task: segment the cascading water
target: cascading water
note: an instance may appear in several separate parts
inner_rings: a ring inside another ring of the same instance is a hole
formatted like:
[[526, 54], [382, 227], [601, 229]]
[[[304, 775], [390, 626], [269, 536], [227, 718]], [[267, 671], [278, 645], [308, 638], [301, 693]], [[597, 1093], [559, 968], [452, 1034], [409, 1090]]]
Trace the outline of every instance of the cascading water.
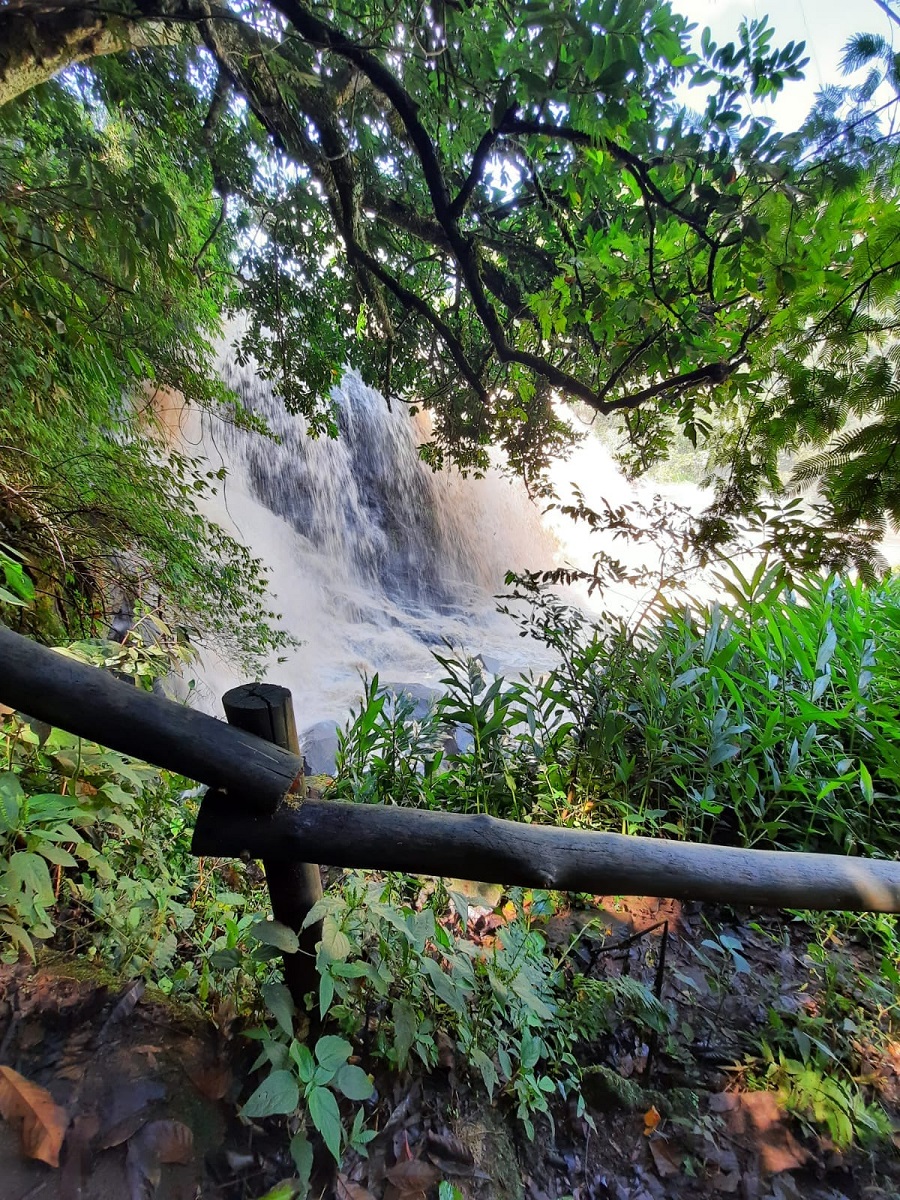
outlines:
[[[553, 565], [556, 545], [522, 486], [494, 471], [478, 481], [450, 472], [434, 474], [419, 458], [414, 426], [404, 407], [392, 406], [351, 372], [334, 394], [340, 437], [311, 439], [303, 421], [288, 414], [268, 383], [226, 358], [220, 372], [250, 411], [262, 417], [278, 435], [279, 442], [223, 424], [205, 423], [202, 435], [203, 451], [213, 467], [228, 466], [228, 480], [207, 514], [245, 542], [269, 566], [273, 599], [285, 625], [303, 644], [267, 670], [267, 679], [291, 687], [300, 729], [316, 726], [306, 743], [326, 739], [360, 694], [362, 677], [378, 672], [382, 681], [423, 695], [438, 683], [441, 671], [430, 652], [446, 640], [463, 652], [481, 655], [489, 669], [511, 672], [550, 664], [540, 647], [520, 639], [514, 622], [496, 612], [495, 598], [507, 569], [540, 569]], [[207, 653], [204, 659], [202, 701], [214, 708], [216, 697], [239, 680], [228, 664]]]

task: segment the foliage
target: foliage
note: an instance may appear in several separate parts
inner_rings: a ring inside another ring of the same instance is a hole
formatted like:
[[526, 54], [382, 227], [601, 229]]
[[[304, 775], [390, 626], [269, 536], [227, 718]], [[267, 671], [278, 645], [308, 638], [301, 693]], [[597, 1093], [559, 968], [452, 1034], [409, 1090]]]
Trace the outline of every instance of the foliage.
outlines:
[[190, 827], [196, 811], [196, 792], [188, 790], [184, 781], [57, 730], [39, 733], [14, 713], [0, 723], [3, 769], [0, 773], [0, 926], [5, 944], [4, 957], [17, 957], [20, 946], [34, 959], [40, 943], [53, 938], [128, 975], [143, 975], [165, 992], [205, 998], [226, 988], [239, 995], [257, 968], [243, 955], [243, 975], [227, 975], [229, 951], [245, 940], [255, 919], [253, 891], [237, 868], [211, 873], [190, 852]]
[[[560, 950], [552, 950], [543, 927], [557, 903], [551, 894], [510, 889], [491, 937], [472, 936], [472, 904], [462, 880], [441, 884], [397, 875], [382, 879], [349, 872], [338, 878], [308, 920], [320, 920], [318, 1014], [328, 1030], [310, 1044], [273, 960], [298, 948], [297, 934], [274, 921], [258, 918], [268, 901], [240, 864], [211, 864], [191, 857], [188, 836], [197, 796], [176, 779], [54, 730], [47, 735], [12, 714], [1, 725], [6, 769], [0, 773], [0, 921], [7, 959], [51, 939], [129, 975], [143, 975], [166, 992], [203, 1002], [253, 1004], [257, 985], [271, 1023], [250, 1032], [261, 1048], [256, 1067], [263, 1071], [243, 1109], [248, 1118], [280, 1114], [289, 1116], [294, 1163], [301, 1182], [309, 1177], [314, 1133], [338, 1160], [348, 1148], [362, 1155], [374, 1134], [366, 1125], [373, 1080], [363, 1069], [411, 1072], [451, 1066], [494, 1101], [509, 1107], [530, 1136], [568, 1100], [572, 1111], [585, 1116], [583, 1085], [599, 1071], [625, 1083], [613, 1069], [598, 1065], [598, 1047], [615, 1044], [629, 1028], [638, 1045], [656, 1042], [677, 1060], [695, 1035], [637, 978], [612, 973], [597, 978], [575, 952], [586, 931]], [[758, 1031], [744, 1030], [740, 1042], [748, 1057], [738, 1072], [753, 1086], [772, 1087], [801, 1120], [826, 1127], [837, 1144], [880, 1137], [888, 1131], [884, 1115], [873, 1100], [869, 1067], [896, 1027], [899, 950], [894, 922], [884, 917], [841, 919], [852, 936], [870, 940], [881, 969], [869, 978], [842, 948], [830, 918], [807, 919], [817, 936], [808, 947], [809, 1003], [772, 1008], [761, 1045]], [[694, 950], [713, 1028], [737, 976], [749, 974], [744, 945], [737, 936], [714, 930]], [[698, 976], [674, 970], [669, 984], [695, 990]], [[447, 657], [451, 674], [462, 668]]]
[[[282, 639], [270, 627], [274, 614], [263, 608], [264, 572], [246, 548], [204, 519], [195, 501], [212, 492], [222, 477], [172, 439], [163, 421], [165, 410], [193, 404], [210, 410], [227, 399], [213, 375], [210, 339], [217, 332], [230, 291], [228, 257], [234, 242], [222, 225], [210, 177], [181, 162], [166, 140], [172, 131], [136, 121], [122, 104], [113, 110], [96, 93], [94, 80], [46, 85], [0, 113], [0, 369], [5, 386], [0, 423], [0, 532], [7, 542], [0, 564], [6, 582], [0, 601], [29, 606], [6, 617], [49, 638], [62, 632], [83, 636], [100, 632], [115, 608], [160, 602], [191, 637], [218, 639], [233, 654], [253, 658]], [[37, 583], [37, 592], [21, 591], [22, 562]]]
[[[383, 1014], [368, 1048], [373, 1056], [403, 1071], [415, 1057], [429, 1069], [437, 1065], [440, 1048], [439, 1030], [449, 1038], [449, 1048], [480, 1077], [489, 1094], [506, 1093], [515, 1099], [518, 1115], [533, 1137], [533, 1115], [549, 1112], [548, 1096], [558, 1091], [564, 1096], [574, 1090], [577, 1079], [572, 1052], [572, 1033], [555, 1020], [562, 977], [545, 954], [544, 937], [530, 926], [520, 902], [519, 919], [507, 925], [494, 948], [481, 955], [465, 937], [454, 937], [437, 917], [437, 908], [416, 909], [401, 899], [389, 881], [385, 884], [358, 879], [346, 881], [341, 894], [326, 896], [309, 916], [324, 919], [318, 962], [321, 979], [319, 1002], [320, 1016], [330, 1015], [349, 1036], [367, 1035], [370, 1016]], [[452, 897], [458, 912], [466, 901]]]
[[[33, 582], [23, 567], [20, 556], [14, 552], [12, 547], [6, 547], [6, 550], [0, 549], [0, 569], [3, 573], [5, 586], [0, 586], [0, 603], [24, 608], [35, 598], [35, 590]], [[6, 553], [7, 549], [13, 553]]]
[[[502, 444], [513, 467], [539, 488], [546, 459], [572, 439], [552, 402], [555, 395], [622, 417], [628, 466], [641, 471], [665, 454], [675, 434], [708, 445], [720, 492], [707, 533], [713, 541], [767, 489], [780, 490], [779, 454], [810, 444], [822, 452], [805, 470], [822, 475], [831, 528], [897, 515], [897, 471], [889, 448], [896, 424], [894, 364], [888, 341], [896, 324], [898, 208], [892, 97], [880, 106], [876, 87], [896, 81], [895, 62], [880, 41], [860, 34], [848, 50], [845, 67], [869, 72], [825, 93], [802, 129], [784, 133], [758, 108], [803, 75], [804, 44], [778, 45], [767, 18], [741, 21], [733, 41], [719, 45], [661, 0], [582, 0], [526, 4], [518, 10], [487, 0], [474, 21], [469, 4], [350, 3], [330, 8], [294, 0], [260, 0], [198, 14], [194, 0], [166, 0], [164, 34], [153, 23], [158, 6], [142, 0], [126, 16], [103, 2], [91, 9], [91, 37], [79, 36], [77, 11], [57, 21], [39, 0], [24, 0], [1, 19], [2, 68], [13, 134], [44, 163], [48, 122], [72, 139], [75, 182], [92, 96], [117, 117], [91, 129], [105, 202], [96, 221], [96, 246], [86, 247], [71, 202], [29, 181], [25, 206], [9, 195], [8, 246], [26, 263], [38, 253], [44, 300], [24, 307], [56, 364], [95, 340], [56, 332], [55, 324], [108, 318], [122, 326], [124, 354], [102, 349], [85, 370], [191, 383], [190, 396], [207, 387], [201, 341], [222, 298], [221, 255], [233, 250], [244, 283], [234, 302], [249, 314], [240, 354], [253, 357], [316, 434], [335, 430], [328, 389], [349, 362], [392, 397], [430, 412], [435, 435], [424, 456], [480, 470], [492, 441]], [[74, 58], [87, 59], [75, 87], [39, 92], [34, 81]], [[147, 304], [150, 345], [140, 344], [127, 317], [156, 287], [174, 307]], [[131, 291], [137, 247], [160, 278]], [[161, 314], [181, 309], [178, 355]], [[133, 183], [110, 169], [109, 149], [133, 170]], [[153, 547], [155, 529], [144, 511], [136, 529]], [[685, 88], [695, 89], [696, 109], [682, 103]]]
[[[334, 1159], [340, 1164], [346, 1146], [365, 1156], [365, 1146], [376, 1134], [364, 1128], [365, 1114], [363, 1107], [357, 1109], [348, 1131], [341, 1118], [338, 1096], [356, 1103], [370, 1099], [374, 1090], [372, 1079], [359, 1067], [349, 1062], [354, 1048], [345, 1039], [329, 1034], [319, 1037], [312, 1050], [293, 1036], [292, 1021], [294, 1006], [284, 984], [275, 983], [267, 986], [263, 992], [267, 1007], [278, 1021], [278, 1037], [263, 1028], [256, 1031], [263, 1045], [253, 1069], [269, 1065], [269, 1073], [242, 1107], [244, 1117], [259, 1117], [295, 1113], [301, 1103], [312, 1127], [318, 1131]], [[311, 1151], [305, 1134], [302, 1130], [292, 1139], [291, 1152], [303, 1184], [308, 1184]]]
[[[892, 1046], [900, 1013], [897, 988], [900, 951], [896, 921], [883, 916], [837, 917], [803, 914], [817, 938], [808, 944], [805, 960], [811, 993], [816, 997], [795, 1010], [789, 1005], [768, 1010], [768, 1026], [756, 1054], [749, 1054], [739, 1070], [751, 1085], [777, 1090], [787, 1107], [807, 1124], [826, 1129], [838, 1147], [847, 1147], [857, 1141], [866, 1145], [891, 1134], [890, 1122], [880, 1104], [872, 1101], [873, 1063]], [[842, 925], [855, 942], [870, 943], [879, 971], [874, 974], [862, 971], [837, 930]]]
[[[761, 561], [748, 579], [736, 567], [713, 578], [723, 600], [686, 606], [658, 599], [632, 623], [613, 615], [590, 619], [539, 588], [533, 579], [520, 581], [518, 596], [532, 602], [522, 625], [559, 655], [559, 665], [542, 678], [491, 679], [478, 661], [438, 655], [447, 690], [424, 716], [413, 721], [410, 704], [379, 691], [377, 678], [368, 686], [363, 707], [341, 736], [333, 794], [365, 801], [374, 799], [647, 834], [760, 846], [852, 853], [894, 853], [900, 771], [896, 709], [900, 593], [897, 579], [872, 588], [849, 579], [805, 576], [788, 585], [783, 567]], [[447, 738], [458, 738], [462, 748], [445, 756]]]
[[[596, 1037], [595, 1019], [602, 1008], [604, 1028], [628, 1019], [645, 1029], [668, 1029], [668, 1012], [637, 980], [585, 980], [567, 968], [566, 957], [552, 955], [538, 926], [548, 911], [548, 897], [512, 890], [514, 910], [493, 945], [479, 947], [466, 936], [467, 900], [458, 892], [437, 893], [425, 907], [416, 907], [410, 898], [420, 881], [395, 876], [382, 881], [351, 872], [310, 913], [306, 922], [324, 921], [317, 962], [320, 978], [319, 1017], [335, 1023], [345, 1037], [320, 1036], [312, 1053], [294, 1037], [294, 1007], [283, 984], [271, 983], [262, 995], [276, 1026], [250, 1032], [263, 1043], [256, 1066], [268, 1066], [268, 1073], [242, 1109], [247, 1116], [296, 1113], [319, 1131], [337, 1161], [346, 1144], [362, 1153], [374, 1133], [364, 1131], [364, 1110], [342, 1119], [336, 1100], [321, 1093], [331, 1091], [357, 1102], [369, 1099], [373, 1082], [357, 1067], [346, 1065], [356, 1043], [369, 1060], [402, 1072], [447, 1064], [448, 1055], [493, 1097], [509, 1099], [530, 1138], [535, 1136], [535, 1120], [542, 1115], [552, 1121], [553, 1101], [571, 1097], [580, 1116], [584, 1113], [576, 1045]], [[455, 914], [463, 920], [457, 933]]]

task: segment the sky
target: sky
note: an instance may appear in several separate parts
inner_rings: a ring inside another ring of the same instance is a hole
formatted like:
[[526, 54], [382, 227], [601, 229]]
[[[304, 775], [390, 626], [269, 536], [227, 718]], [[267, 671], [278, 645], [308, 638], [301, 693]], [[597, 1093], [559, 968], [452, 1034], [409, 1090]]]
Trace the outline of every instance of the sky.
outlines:
[[[774, 102], [760, 104], [760, 115], [774, 116], [784, 130], [797, 128], [808, 113], [817, 91], [823, 84], [839, 82], [841, 78], [838, 64], [843, 46], [852, 34], [862, 32], [881, 34], [900, 51], [900, 26], [892, 22], [873, 0], [674, 0], [673, 6], [699, 25], [697, 36], [704, 26], [710, 26], [714, 41], [721, 44], [735, 39], [740, 20], [745, 17], [753, 19], [768, 15], [775, 32], [774, 45], [783, 45], [790, 41], [805, 40], [810, 61], [806, 68], [804, 82], [790, 84]], [[690, 103], [697, 93], [684, 97]]]

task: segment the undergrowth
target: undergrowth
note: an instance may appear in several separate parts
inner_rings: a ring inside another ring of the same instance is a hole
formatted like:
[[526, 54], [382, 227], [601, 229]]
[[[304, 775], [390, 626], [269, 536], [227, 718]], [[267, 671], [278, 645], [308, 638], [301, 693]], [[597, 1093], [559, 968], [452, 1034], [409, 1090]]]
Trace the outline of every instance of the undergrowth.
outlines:
[[[268, 919], [264, 880], [252, 863], [209, 863], [190, 854], [190, 834], [200, 797], [189, 782], [10, 713], [0, 721], [0, 917], [5, 961], [37, 956], [42, 942], [93, 958], [197, 1004], [268, 1015], [253, 1031], [264, 1076], [242, 1109], [246, 1117], [287, 1116], [298, 1177], [309, 1176], [312, 1136], [319, 1135], [335, 1159], [367, 1152], [374, 1074], [452, 1069], [497, 1103], [509, 1106], [528, 1136], [566, 1110], [587, 1118], [585, 1078], [607, 1071], [601, 1048], [629, 1028], [639, 1053], [688, 1062], [686, 1012], [698, 979], [715, 1002], [703, 1018], [712, 1028], [736, 978], [750, 971], [740, 935], [713, 932], [694, 947], [696, 971], [662, 976], [662, 999], [640, 979], [592, 974], [574, 952], [578, 940], [551, 947], [545, 924], [566, 898], [512, 889], [498, 901], [493, 936], [472, 936], [465, 884], [344, 872], [309, 918], [323, 921], [315, 1015], [325, 1034], [307, 1046], [303, 1021], [280, 978], [277, 959], [297, 945], [296, 934]], [[728, 602], [682, 607], [660, 601], [637, 622], [590, 621], [528, 578], [514, 582], [522, 628], [557, 651], [558, 667], [544, 675], [508, 680], [488, 674], [480, 660], [441, 653], [444, 692], [425, 712], [410, 695], [389, 693], [373, 678], [341, 737], [331, 795], [345, 799], [490, 813], [520, 820], [748, 845], [874, 854], [897, 853], [900, 722], [896, 710], [900, 590], [895, 579], [873, 588], [840, 578], [788, 582], [779, 568], [761, 565], [749, 580], [736, 571], [719, 581]], [[802, 1124], [827, 1132], [837, 1146], [878, 1141], [892, 1132], [870, 1070], [897, 1030], [900, 944], [893, 918], [794, 915], [810, 933], [805, 963], [810, 1004], [769, 1007], [765, 1028], [742, 1033], [732, 1069], [744, 1086], [774, 1090]], [[124, 647], [95, 643], [69, 651], [149, 685], [168, 668], [167, 653], [132, 642]], [[868, 945], [867, 970], [846, 949], [856, 940]]]
[[[760, 564], [749, 580], [736, 569], [718, 577], [722, 601], [681, 606], [659, 598], [637, 620], [593, 619], [563, 603], [531, 577], [513, 580], [523, 630], [555, 650], [560, 665], [544, 675], [509, 680], [489, 675], [479, 659], [438, 654], [444, 692], [423, 715], [410, 695], [383, 690], [375, 676], [339, 741], [334, 796], [478, 812], [524, 820], [756, 847], [893, 856], [900, 830], [900, 713], [900, 579], [870, 587], [845, 578], [810, 577], [788, 583], [782, 567]], [[449, 756], [445, 748], [449, 737], [460, 747]]]

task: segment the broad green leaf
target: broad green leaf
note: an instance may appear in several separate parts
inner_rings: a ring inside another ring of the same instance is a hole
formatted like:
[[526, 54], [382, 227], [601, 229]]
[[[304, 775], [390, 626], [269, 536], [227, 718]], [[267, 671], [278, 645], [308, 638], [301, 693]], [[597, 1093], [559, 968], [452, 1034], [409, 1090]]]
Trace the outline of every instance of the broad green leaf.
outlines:
[[34, 847], [36, 851], [54, 865], [65, 867], [73, 867], [78, 865], [77, 860], [69, 853], [51, 842], [40, 839], [35, 839]]
[[334, 996], [334, 982], [331, 975], [326, 968], [320, 975], [319, 996], [319, 1003], [320, 1015], [323, 1021], [329, 1010]]
[[19, 814], [25, 799], [25, 795], [17, 775], [12, 772], [5, 771], [0, 773], [0, 833], [15, 830], [18, 825]]
[[296, 1064], [301, 1082], [308, 1084], [313, 1078], [316, 1069], [313, 1057], [307, 1046], [296, 1041], [292, 1041], [290, 1048], [290, 1056]]
[[493, 1100], [494, 1092], [499, 1083], [496, 1069], [490, 1058], [480, 1048], [474, 1047], [470, 1051], [470, 1058], [474, 1065], [479, 1069], [491, 1100]]
[[337, 1101], [332, 1092], [327, 1087], [316, 1087], [310, 1093], [308, 1099], [308, 1108], [310, 1117], [336, 1162], [341, 1163], [342, 1126]]
[[444, 972], [435, 961], [429, 958], [421, 958], [420, 963], [421, 969], [430, 979], [435, 991], [442, 1001], [455, 1011], [459, 1016], [463, 1016], [465, 1008], [465, 991], [459, 982], [453, 979]]
[[260, 1118], [275, 1115], [286, 1115], [295, 1112], [298, 1108], [300, 1096], [297, 1080], [289, 1070], [280, 1069], [273, 1071], [259, 1086], [244, 1105], [241, 1110], [244, 1116], [250, 1118]]
[[289, 990], [283, 983], [274, 982], [264, 985], [262, 991], [264, 1003], [269, 1011], [275, 1018], [279, 1026], [289, 1037], [293, 1035], [293, 1019], [295, 1012], [295, 1006]]
[[286, 1180], [277, 1184], [263, 1195], [259, 1200], [294, 1200], [306, 1194], [308, 1183], [305, 1188], [298, 1180]]
[[397, 1068], [402, 1071], [406, 1068], [409, 1058], [409, 1053], [415, 1041], [417, 1029], [417, 1022], [414, 1010], [408, 1002], [403, 1000], [398, 1000], [393, 1003], [392, 1012], [394, 1028], [394, 1047], [397, 1059]]
[[522, 1033], [520, 1048], [520, 1061], [523, 1069], [529, 1070], [533, 1068], [540, 1059], [543, 1049], [543, 1044], [540, 1038], [536, 1037], [527, 1030]]
[[860, 762], [859, 772], [860, 788], [865, 802], [869, 805], [874, 804], [874, 788], [871, 775], [865, 763]]
[[359, 1067], [351, 1064], [347, 1064], [339, 1069], [334, 1080], [334, 1085], [346, 1098], [356, 1101], [364, 1101], [370, 1099], [374, 1090], [374, 1086], [369, 1076]]
[[7, 880], [14, 885], [21, 885], [27, 893], [31, 893], [41, 905], [47, 907], [54, 903], [55, 895], [47, 863], [41, 856], [30, 852], [15, 852], [10, 857], [7, 869]]
[[217, 971], [226, 971], [231, 970], [240, 965], [241, 959], [241, 954], [237, 949], [225, 949], [214, 951], [210, 956], [210, 965]]
[[335, 1072], [348, 1060], [352, 1053], [352, 1046], [344, 1039], [334, 1035], [326, 1035], [319, 1038], [315, 1047], [315, 1057], [318, 1062], [325, 1070]]
[[303, 1200], [308, 1190], [313, 1163], [313, 1150], [305, 1132], [299, 1131], [291, 1140], [289, 1149], [297, 1173], [299, 1186], [299, 1196]]
[[24, 949], [34, 963], [36, 960], [36, 954], [34, 944], [28, 931], [21, 926], [11, 922], [3, 922], [0, 927], [6, 935]]
[[325, 915], [322, 925], [322, 944], [330, 959], [337, 961], [345, 961], [353, 949], [350, 940], [341, 928], [335, 916], [329, 913]]
[[259, 942], [276, 948], [286, 954], [296, 953], [299, 949], [299, 940], [296, 933], [284, 924], [274, 920], [259, 920], [250, 928], [249, 933]]

